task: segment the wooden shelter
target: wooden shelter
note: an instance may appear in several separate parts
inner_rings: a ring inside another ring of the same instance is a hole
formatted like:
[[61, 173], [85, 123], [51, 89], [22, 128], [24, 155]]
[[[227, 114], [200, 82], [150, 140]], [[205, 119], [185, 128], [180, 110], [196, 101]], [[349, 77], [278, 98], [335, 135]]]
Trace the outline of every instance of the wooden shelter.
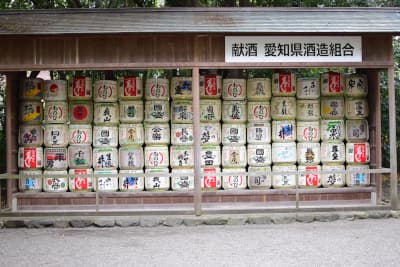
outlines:
[[[391, 207], [397, 210], [397, 173], [395, 112], [389, 113], [390, 141], [390, 169], [381, 169], [381, 142], [380, 71], [388, 72], [389, 109], [395, 111], [393, 37], [400, 32], [400, 10], [392, 8], [312, 8], [308, 9], [256, 8], [176, 8], [170, 9], [93, 9], [31, 10], [27, 11], [13, 10], [0, 12], [0, 72], [7, 76], [6, 111], [7, 173], [2, 176], [6, 178], [18, 173], [17, 161], [18, 111], [19, 107], [18, 92], [19, 81], [28, 70], [123, 70], [146, 69], [191, 69], [193, 81], [194, 137], [195, 162], [194, 177], [200, 177], [199, 153], [200, 149], [199, 116], [199, 79], [201, 70], [238, 69], [260, 69], [351, 68], [368, 75], [370, 115], [369, 119], [370, 133], [372, 186], [364, 188], [281, 190], [260, 190], [200, 192], [200, 179], [196, 179], [194, 192], [130, 193], [74, 193], [52, 194], [47, 193], [27, 194], [17, 193], [16, 181], [12, 179], [7, 180], [7, 204], [15, 210], [21, 206], [50, 205], [54, 206], [71, 205], [87, 205], [96, 203], [107, 204], [155, 204], [194, 203], [195, 214], [200, 214], [202, 202], [220, 205], [227, 203], [264, 203], [274, 201], [315, 200], [328, 202], [335, 200], [368, 200], [374, 205], [380, 205], [382, 184], [380, 173], [391, 173]], [[317, 37], [326, 38], [357, 37], [361, 39], [360, 60], [321, 61], [289, 59], [285, 61], [272, 61], [268, 59], [235, 61], [227, 59], [227, 37], [250, 39], [276, 37], [301, 38], [305, 39]], [[254, 210], [250, 204], [245, 210]]]

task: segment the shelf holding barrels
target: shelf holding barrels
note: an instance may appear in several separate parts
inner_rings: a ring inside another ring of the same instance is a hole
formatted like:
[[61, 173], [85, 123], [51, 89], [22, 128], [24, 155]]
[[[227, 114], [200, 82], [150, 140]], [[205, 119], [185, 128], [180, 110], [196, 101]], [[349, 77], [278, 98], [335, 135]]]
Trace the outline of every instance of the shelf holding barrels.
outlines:
[[[27, 79], [22, 81], [19, 95], [22, 102], [20, 111], [18, 167], [22, 178], [19, 183], [20, 192], [56, 192], [77, 191], [81, 192], [97, 190], [101, 192], [136, 191], [194, 190], [194, 149], [192, 91], [192, 77], [149, 78], [144, 81], [139, 77], [133, 76], [119, 77], [115, 80], [94, 80], [77, 76], [68, 81], [56, 80]], [[371, 183], [368, 173], [370, 157], [368, 118], [368, 88], [366, 75], [329, 72], [313, 77], [297, 77], [293, 72], [276, 72], [269, 78], [224, 78], [218, 75], [200, 75], [200, 119], [201, 167], [204, 174], [200, 179], [203, 190], [230, 189], [244, 189], [295, 188], [297, 179], [301, 188], [357, 186], [366, 186]], [[300, 175], [284, 174], [288, 171], [301, 171]], [[346, 175], [342, 174], [345, 169], [351, 171]]]

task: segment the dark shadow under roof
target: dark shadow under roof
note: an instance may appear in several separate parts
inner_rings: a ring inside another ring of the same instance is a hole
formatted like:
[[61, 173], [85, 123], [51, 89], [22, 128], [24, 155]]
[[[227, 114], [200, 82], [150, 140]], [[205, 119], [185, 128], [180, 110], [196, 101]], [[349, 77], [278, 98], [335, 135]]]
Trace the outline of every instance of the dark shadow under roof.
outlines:
[[43, 10], [9, 10], [0, 12], [0, 35], [47, 35], [70, 34], [99, 34], [122, 33], [269, 33], [275, 34], [290, 33], [383, 33], [395, 35], [400, 34], [400, 9], [396, 8], [296, 8], [178, 8], [143, 9], [137, 8], [135, 9], [65, 9]]

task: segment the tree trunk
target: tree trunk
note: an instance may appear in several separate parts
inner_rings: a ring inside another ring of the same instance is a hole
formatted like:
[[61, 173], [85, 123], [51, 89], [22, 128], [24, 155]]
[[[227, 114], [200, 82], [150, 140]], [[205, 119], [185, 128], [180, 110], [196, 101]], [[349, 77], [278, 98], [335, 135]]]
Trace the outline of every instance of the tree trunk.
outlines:
[[240, 0], [239, 2], [239, 6], [242, 7], [249, 7], [250, 5], [250, 0]]
[[224, 0], [221, 5], [224, 7], [235, 7], [236, 5], [236, 0]]

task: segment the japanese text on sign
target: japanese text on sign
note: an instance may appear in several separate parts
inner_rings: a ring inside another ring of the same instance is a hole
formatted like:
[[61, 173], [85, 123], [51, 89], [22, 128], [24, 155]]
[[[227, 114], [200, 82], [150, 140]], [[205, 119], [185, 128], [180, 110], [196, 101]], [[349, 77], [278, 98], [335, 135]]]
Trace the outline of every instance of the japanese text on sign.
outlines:
[[225, 39], [225, 61], [228, 62], [362, 62], [362, 57], [361, 36], [289, 36], [285, 37], [279, 36], [276, 37], [272, 36], [227, 36]]

